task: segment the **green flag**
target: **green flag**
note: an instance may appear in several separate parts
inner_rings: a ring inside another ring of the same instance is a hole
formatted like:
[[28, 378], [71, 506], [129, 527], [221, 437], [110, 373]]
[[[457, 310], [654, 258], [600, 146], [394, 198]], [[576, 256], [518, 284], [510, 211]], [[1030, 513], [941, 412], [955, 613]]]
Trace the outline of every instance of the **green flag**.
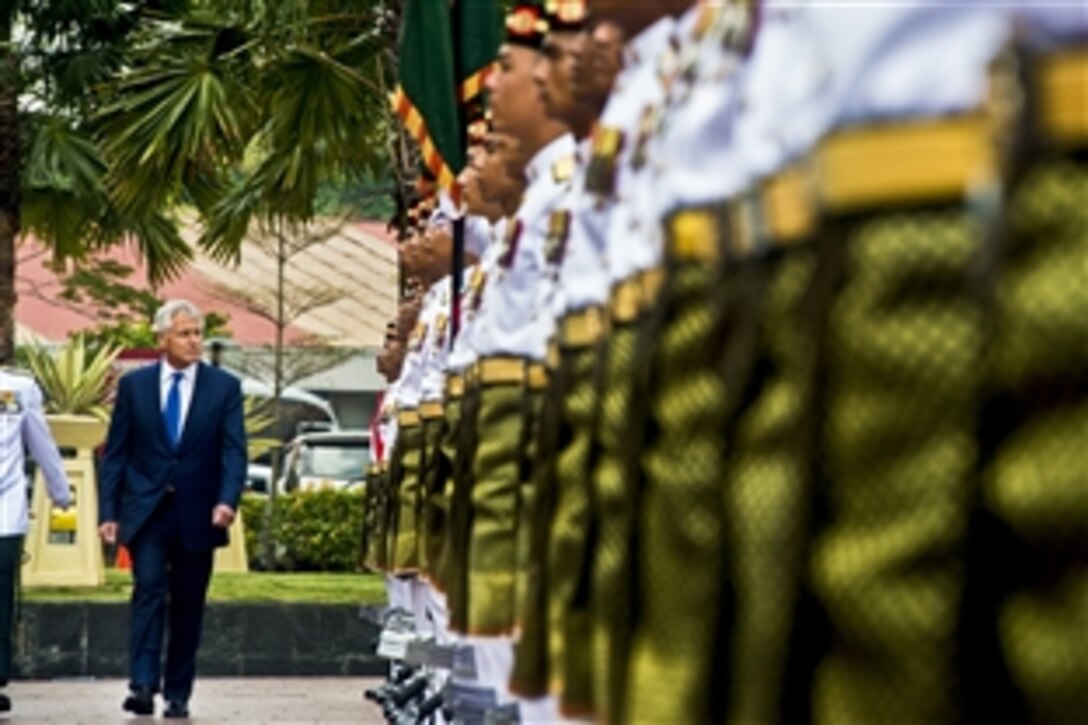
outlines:
[[454, 82], [456, 76], [453, 38], [449, 0], [407, 0], [405, 7], [404, 23], [399, 49], [399, 85], [393, 96], [394, 109], [407, 129], [420, 144], [424, 161], [443, 188], [453, 188], [456, 174], [464, 165], [463, 140]]
[[493, 66], [503, 35], [503, 15], [499, 0], [457, 0], [454, 7], [456, 25], [458, 78], [460, 79], [459, 98], [462, 103], [469, 103], [482, 92], [485, 80]]

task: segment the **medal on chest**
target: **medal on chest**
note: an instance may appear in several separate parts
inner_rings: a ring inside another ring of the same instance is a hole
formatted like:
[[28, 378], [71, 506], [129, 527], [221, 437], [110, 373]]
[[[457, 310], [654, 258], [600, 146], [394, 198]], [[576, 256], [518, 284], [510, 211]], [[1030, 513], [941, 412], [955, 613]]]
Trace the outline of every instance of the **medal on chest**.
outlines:
[[468, 309], [473, 314], [479, 310], [482, 303], [483, 290], [485, 285], [487, 276], [485, 271], [481, 268], [477, 266], [470, 280], [468, 287]]
[[519, 219], [514, 219], [510, 224], [504, 240], [504, 249], [501, 257], [499, 263], [502, 268], [508, 270], [512, 269], [516, 258], [518, 247], [523, 229], [523, 222]]
[[615, 191], [618, 157], [623, 147], [625, 138], [622, 129], [601, 126], [596, 129], [593, 137], [591, 155], [586, 173], [585, 188], [601, 200], [610, 199]]
[[439, 347], [444, 347], [446, 343], [446, 338], [449, 325], [449, 316], [443, 313], [438, 316], [435, 323], [435, 331], [437, 339], [437, 343]]
[[568, 210], [556, 210], [550, 215], [548, 233], [545, 248], [546, 259], [549, 265], [559, 266], [563, 260], [570, 234], [571, 214]]
[[15, 390], [0, 390], [0, 413], [5, 414], [17, 414], [21, 412], [21, 407]]
[[412, 338], [411, 346], [414, 351], [418, 352], [422, 350], [423, 344], [426, 337], [428, 326], [421, 321], [416, 327], [413, 333]]

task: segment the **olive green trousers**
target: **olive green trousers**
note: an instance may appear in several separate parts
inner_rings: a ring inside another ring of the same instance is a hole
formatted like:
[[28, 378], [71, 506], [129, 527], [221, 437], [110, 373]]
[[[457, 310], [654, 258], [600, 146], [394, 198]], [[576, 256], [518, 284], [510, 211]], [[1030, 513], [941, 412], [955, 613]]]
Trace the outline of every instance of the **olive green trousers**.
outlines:
[[523, 449], [525, 392], [522, 384], [487, 385], [481, 388], [477, 425], [477, 445], [473, 462], [472, 509], [471, 533], [468, 550], [468, 632], [474, 635], [493, 636], [513, 633], [515, 619], [515, 593], [517, 537]]
[[547, 562], [548, 602], [547, 608], [550, 690], [558, 698], [561, 712], [567, 717], [583, 717], [593, 713], [592, 618], [590, 591], [592, 572], [592, 551], [596, 545], [596, 534], [591, 524], [592, 489], [590, 479], [590, 458], [594, 435], [597, 399], [595, 368], [597, 357], [594, 346], [577, 349], [561, 348], [560, 359], [562, 389], [558, 391], [561, 402], [555, 465], [555, 502], [549, 526]]
[[394, 482], [396, 500], [394, 532], [393, 569], [396, 574], [418, 574], [420, 564], [419, 551], [423, 489], [421, 477], [421, 470], [423, 455], [423, 430], [421, 425], [399, 427], [398, 433]]

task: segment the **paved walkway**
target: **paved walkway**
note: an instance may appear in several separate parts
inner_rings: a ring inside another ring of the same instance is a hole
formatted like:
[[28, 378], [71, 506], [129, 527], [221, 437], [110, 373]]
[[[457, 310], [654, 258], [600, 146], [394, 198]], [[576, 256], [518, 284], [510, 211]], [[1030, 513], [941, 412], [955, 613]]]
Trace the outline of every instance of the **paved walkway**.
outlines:
[[362, 698], [364, 690], [379, 684], [379, 680], [359, 678], [243, 678], [223, 679], [198, 678], [194, 695], [190, 703], [192, 720], [165, 721], [161, 719], [162, 703], [157, 699], [156, 717], [130, 718], [120, 707], [126, 691], [126, 682], [119, 680], [14, 681], [6, 690], [13, 701], [13, 708], [6, 721], [16, 723], [47, 723], [85, 724], [127, 723], [141, 725], [158, 722], [243, 723], [384, 723], [379, 709]]

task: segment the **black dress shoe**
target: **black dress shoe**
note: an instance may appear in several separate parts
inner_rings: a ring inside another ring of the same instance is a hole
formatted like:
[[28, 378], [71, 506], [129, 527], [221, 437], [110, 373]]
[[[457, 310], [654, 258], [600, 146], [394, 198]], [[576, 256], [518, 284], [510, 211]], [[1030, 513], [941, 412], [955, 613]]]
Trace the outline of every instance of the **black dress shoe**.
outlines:
[[186, 702], [178, 700], [171, 700], [163, 714], [163, 718], [176, 719], [185, 719], [189, 717], [189, 711]]
[[136, 715], [154, 715], [154, 693], [150, 687], [139, 687], [131, 690], [129, 695], [124, 701], [122, 706], [124, 710], [132, 713]]
[[6, 694], [0, 693], [0, 712], [7, 712], [11, 710], [11, 700]]

